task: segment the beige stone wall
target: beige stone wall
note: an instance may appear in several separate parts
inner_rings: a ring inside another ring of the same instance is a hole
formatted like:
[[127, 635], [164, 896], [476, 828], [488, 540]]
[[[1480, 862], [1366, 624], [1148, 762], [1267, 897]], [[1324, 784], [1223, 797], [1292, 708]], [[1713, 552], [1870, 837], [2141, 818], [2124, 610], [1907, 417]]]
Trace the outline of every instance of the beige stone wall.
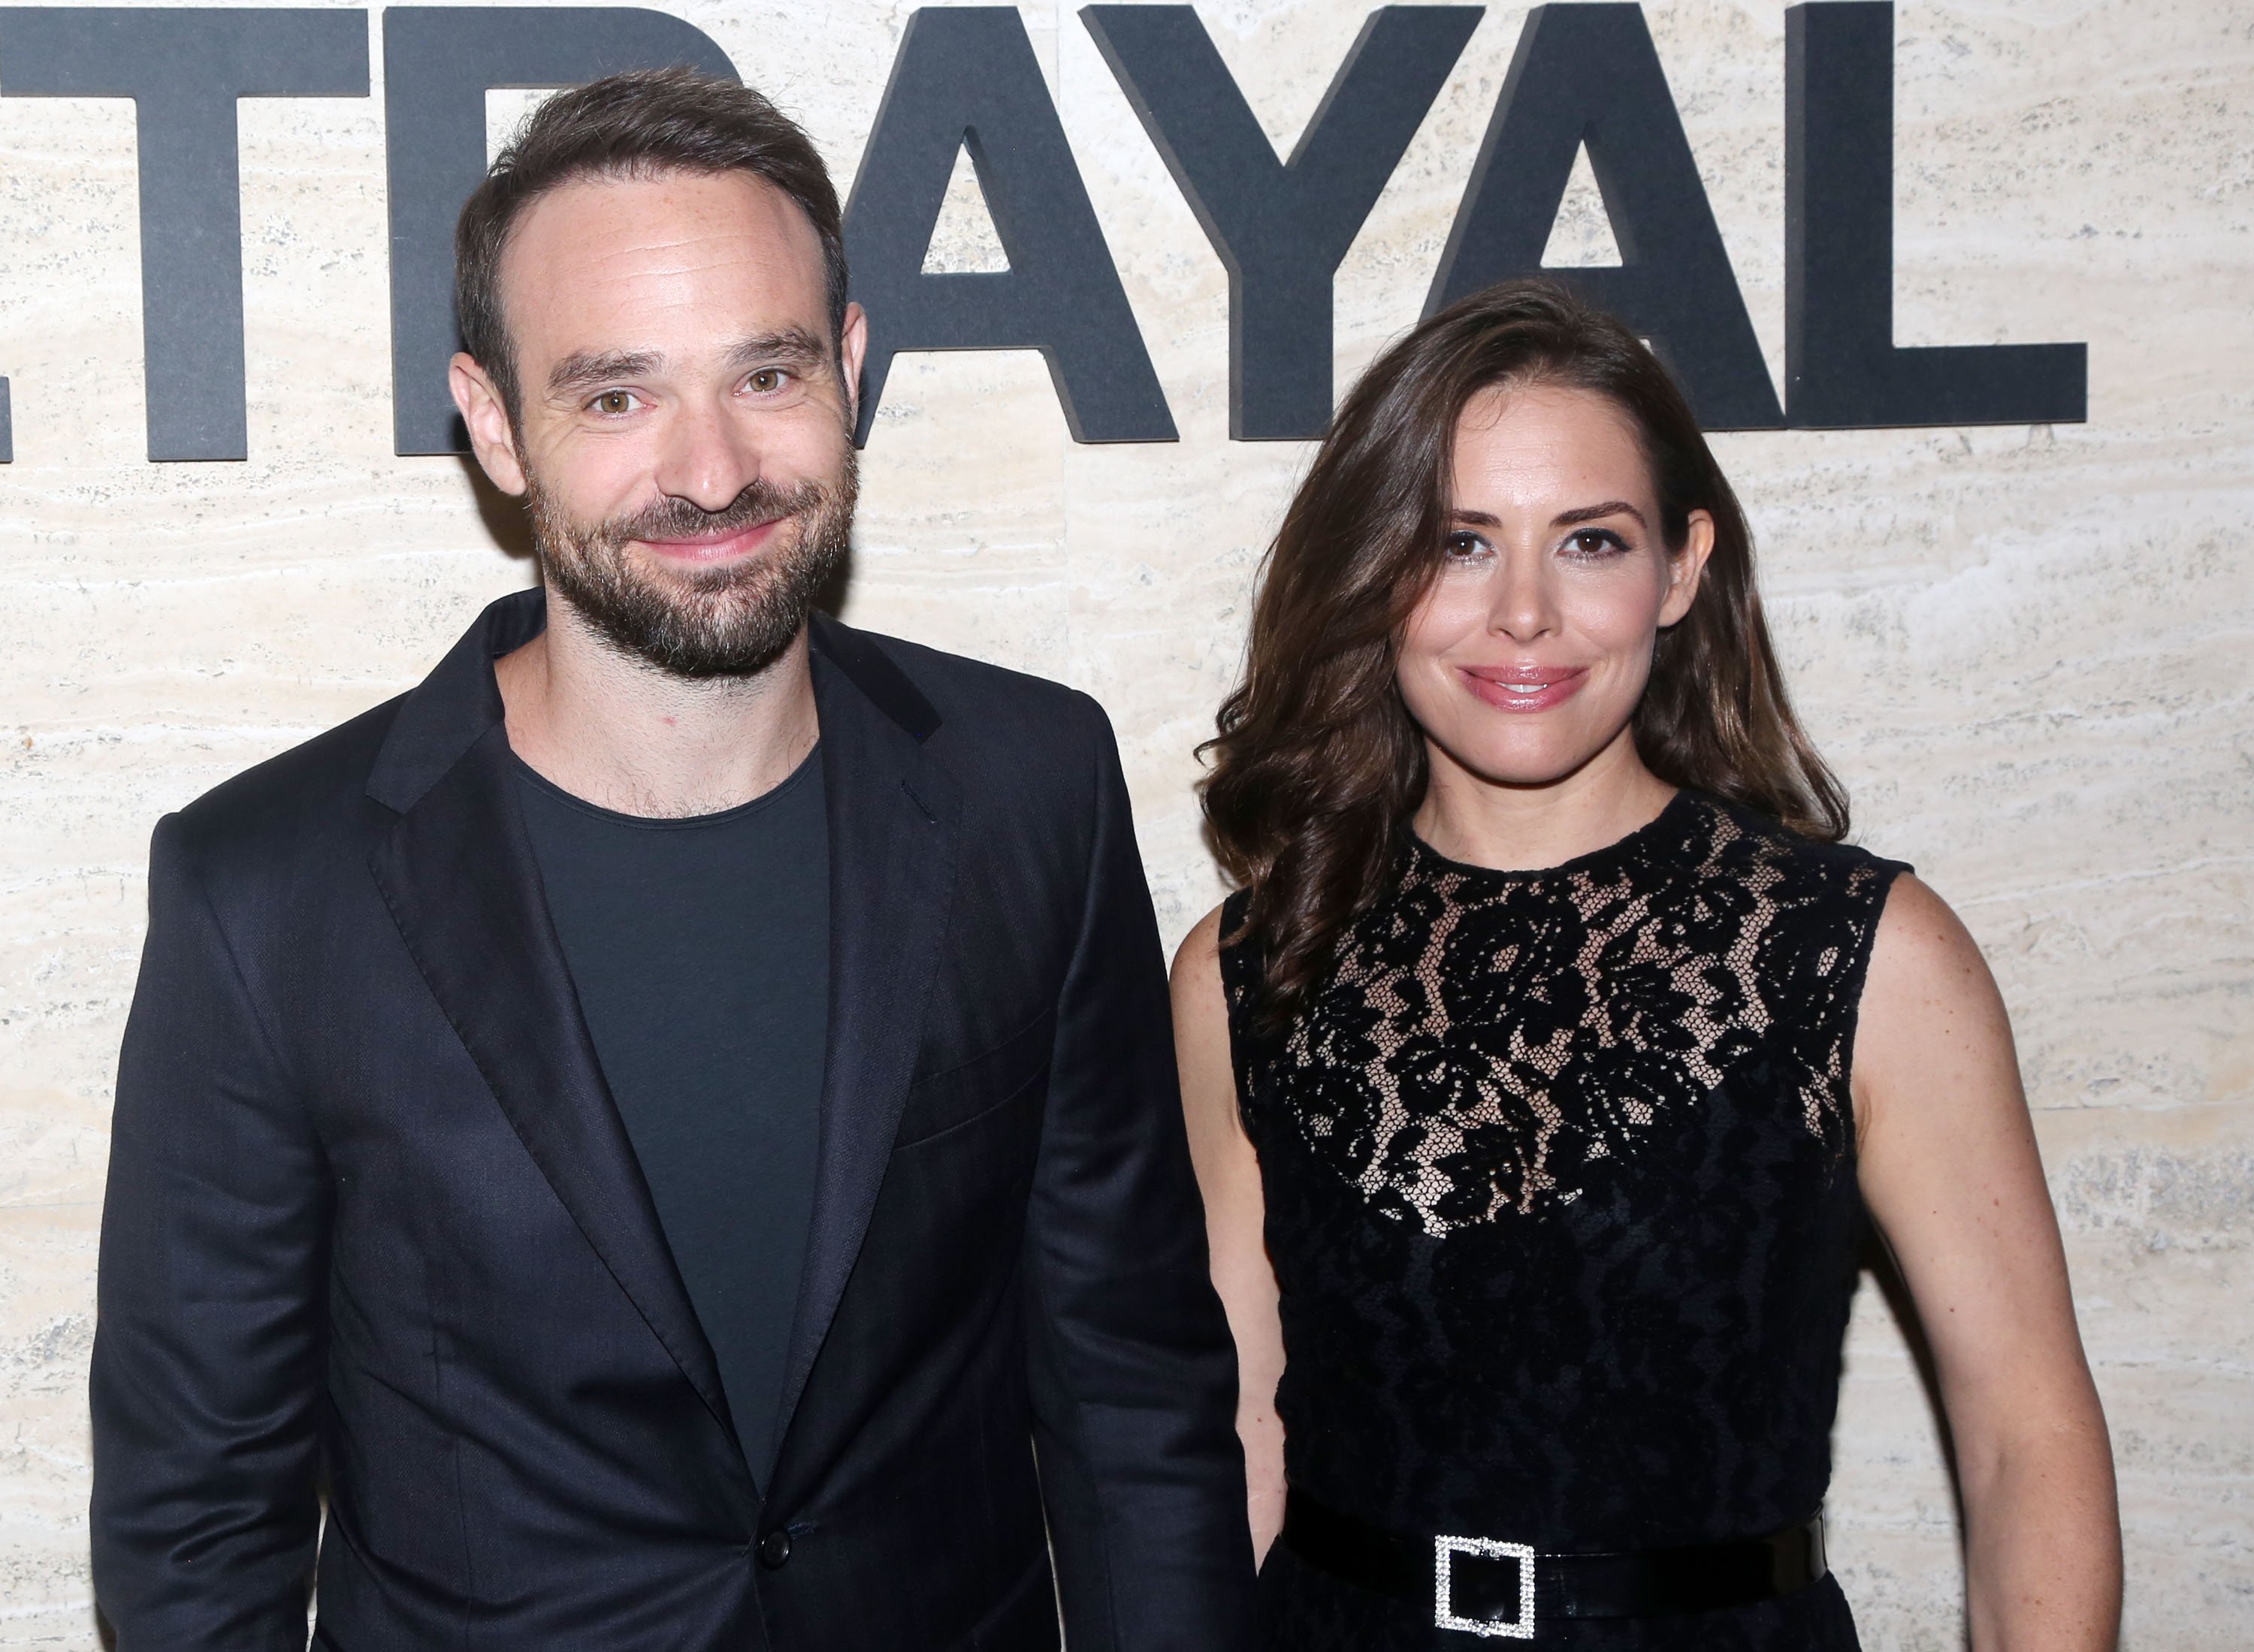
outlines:
[[[2089, 341], [2090, 419], [2083, 426], [1727, 436], [1720, 443], [1762, 538], [1766, 585], [1802, 706], [1853, 791], [1860, 840], [1917, 864], [1981, 938], [2008, 998], [2122, 1469], [2133, 1648], [2235, 1648], [2254, 1634], [2254, 28], [2236, 0], [1905, 0], [1898, 19], [1899, 342]], [[143, 929], [145, 842], [155, 819], [220, 779], [412, 683], [486, 600], [529, 578], [488, 534], [462, 464], [390, 452], [381, 51], [373, 99], [244, 102], [241, 109], [251, 459], [241, 465], [144, 462], [133, 120], [120, 102], [0, 99], [0, 370], [13, 381], [16, 463], [0, 471], [0, 1646], [94, 1645], [86, 1559], [86, 1375], [111, 1068]], [[1227, 441], [1225, 277], [1083, 29], [1068, 10], [1030, 6], [1026, 18], [1183, 437], [1176, 446], [1074, 447], [1037, 360], [1002, 355], [903, 358], [866, 456], [866, 497], [847, 618], [1084, 685], [1110, 706], [1124, 745], [1152, 882], [1171, 939], [1220, 892], [1195, 828], [1192, 753], [1237, 662], [1249, 579], [1307, 449]], [[1925, 1391], [1880, 1293], [1866, 1285], [1850, 1340], [1833, 1513], [1837, 1558], [1873, 1648], [1960, 1644], [1956, 1515]], [[1783, 20], [1774, 0], [1681, 0], [1647, 10], [1770, 365], [1782, 368]], [[1340, 374], [1415, 318], [1524, 12], [1491, 9], [1340, 276]], [[696, 4], [680, 9], [812, 129], [844, 177], [856, 163], [907, 6]], [[1199, 8], [1273, 139], [1289, 145], [1362, 24], [1362, 0], [1231, 0]], [[1569, 210], [1561, 253], [1597, 233]]]

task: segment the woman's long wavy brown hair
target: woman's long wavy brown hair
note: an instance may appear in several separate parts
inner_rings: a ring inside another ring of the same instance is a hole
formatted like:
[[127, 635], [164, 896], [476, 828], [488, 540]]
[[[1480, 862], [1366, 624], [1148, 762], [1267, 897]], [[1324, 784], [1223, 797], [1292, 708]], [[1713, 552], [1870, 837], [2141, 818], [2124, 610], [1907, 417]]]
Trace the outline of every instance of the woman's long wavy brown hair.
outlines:
[[1637, 752], [1660, 779], [1748, 806], [1809, 837], [1836, 842], [1848, 831], [1847, 799], [1793, 714], [1762, 613], [1746, 517], [1674, 379], [1630, 329], [1553, 281], [1523, 280], [1495, 284], [1426, 320], [1379, 358], [1346, 397], [1269, 550], [1253, 612], [1243, 680], [1222, 705], [1201, 794], [1213, 842], [1226, 874], [1251, 892], [1246, 932], [1264, 957], [1263, 1018], [1273, 1024], [1295, 1013], [1329, 967], [1340, 931], [1386, 890], [1402, 832], [1424, 794], [1426, 746], [1396, 688], [1397, 641], [1440, 569], [1458, 420], [1473, 396], [1490, 388], [1545, 384], [1603, 395], [1632, 419], [1650, 467], [1666, 544], [1681, 547], [1694, 509], [1712, 516], [1716, 542], [1688, 616], [1658, 635], [1649, 682], [1632, 720]]

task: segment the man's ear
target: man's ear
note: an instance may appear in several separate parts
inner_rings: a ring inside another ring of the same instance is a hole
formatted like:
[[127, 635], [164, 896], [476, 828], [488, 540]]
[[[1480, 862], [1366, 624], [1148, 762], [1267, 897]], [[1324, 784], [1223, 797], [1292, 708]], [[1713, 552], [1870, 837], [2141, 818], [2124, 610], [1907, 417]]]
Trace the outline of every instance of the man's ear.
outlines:
[[1684, 547], [1670, 555], [1670, 586], [1662, 605], [1659, 623], [1662, 629], [1678, 623], [1689, 612], [1699, 588], [1704, 569], [1715, 543], [1715, 526], [1712, 515], [1702, 508], [1690, 512]]
[[867, 318], [860, 304], [849, 302], [840, 338], [841, 373], [846, 396], [849, 429], [858, 429], [862, 370], [867, 346]]
[[457, 353], [450, 360], [449, 379], [452, 395], [466, 428], [479, 464], [496, 487], [513, 497], [525, 494], [528, 482], [519, 458], [508, 412], [500, 394], [484, 368], [467, 353]]

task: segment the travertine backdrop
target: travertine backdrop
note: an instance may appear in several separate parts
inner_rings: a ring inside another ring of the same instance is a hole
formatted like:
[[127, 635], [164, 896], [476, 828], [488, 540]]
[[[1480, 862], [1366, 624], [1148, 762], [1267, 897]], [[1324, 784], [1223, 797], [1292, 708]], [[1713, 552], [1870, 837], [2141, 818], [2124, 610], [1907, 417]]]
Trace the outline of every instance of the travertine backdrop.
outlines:
[[[1906, 0], [1898, 11], [1898, 343], [2087, 340], [2090, 416], [2082, 426], [1736, 435], [1719, 438], [1762, 540], [1766, 586], [1803, 710], [1853, 791], [1859, 839], [1917, 864], [1979, 935], [2009, 999], [2122, 1471], [2133, 1648], [2238, 1648], [2254, 1637], [2254, 18], [2234, 0]], [[402, 690], [426, 670], [484, 601], [530, 577], [487, 528], [462, 463], [391, 451], [381, 45], [372, 99], [247, 100], [240, 106], [251, 457], [244, 465], [145, 462], [133, 111], [122, 101], [0, 98], [0, 371], [12, 381], [16, 458], [0, 472], [0, 1646], [95, 1644], [87, 1571], [85, 1380], [112, 1065], [143, 932], [145, 842], [156, 819], [227, 775]], [[1007, 354], [903, 357], [873, 434], [847, 618], [1083, 685], [1110, 707], [1124, 744], [1151, 879], [1171, 939], [1221, 892], [1196, 828], [1192, 752], [1237, 663], [1249, 582], [1307, 448], [1228, 441], [1225, 274], [1079, 20], [1038, 4], [1024, 14], [1183, 438], [1176, 445], [1074, 446], [1038, 359]], [[1881, 1293], [1866, 1285], [1851, 1338], [1832, 1516], [1837, 1559], [1873, 1648], [1960, 1644], [1956, 1514], [1926, 1390]], [[1681, 0], [1647, 11], [1771, 369], [1782, 371], [1784, 18], [1775, 0]], [[1337, 307], [1340, 382], [1416, 318], [1524, 16], [1491, 7], [1340, 273]], [[886, 0], [676, 4], [810, 130], [850, 178], [910, 7]], [[1364, 0], [1200, 0], [1205, 22], [1272, 138], [1287, 150], [1363, 21]], [[991, 232], [969, 186], [943, 220], [933, 268], [992, 267]], [[1601, 260], [1608, 235], [1586, 178], [1559, 220], [1552, 262]], [[525, 107], [514, 93], [491, 100], [496, 133]]]

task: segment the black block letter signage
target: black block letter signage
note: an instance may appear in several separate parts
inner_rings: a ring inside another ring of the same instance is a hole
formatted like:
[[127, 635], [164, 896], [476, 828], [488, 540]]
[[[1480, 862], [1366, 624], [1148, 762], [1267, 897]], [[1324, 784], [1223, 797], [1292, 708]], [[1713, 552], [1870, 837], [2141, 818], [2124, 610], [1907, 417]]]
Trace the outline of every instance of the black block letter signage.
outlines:
[[1619, 267], [1550, 270], [1648, 337], [1680, 377], [1700, 421], [1710, 429], [1778, 428], [1784, 418], [1640, 6], [1630, 3], [1537, 6], [1529, 16], [1427, 302], [1428, 315], [1494, 281], [1537, 273], [1578, 150], [1586, 144], [1623, 262]]
[[[864, 442], [894, 354], [900, 351], [1036, 348], [1044, 354], [1074, 439], [1086, 443], [1173, 440], [1177, 433], [1021, 20], [1014, 7], [928, 7], [910, 18], [845, 213], [853, 295], [869, 314], [870, 343], [863, 375], [859, 438]], [[925, 274], [922, 267], [957, 154], [967, 149], [1009, 267], [1006, 272]]]
[[486, 94], [491, 88], [571, 86], [624, 70], [684, 65], [732, 80], [738, 77], [726, 54], [699, 29], [665, 13], [640, 8], [516, 7], [513, 8], [391, 7], [384, 14], [396, 450], [404, 455], [467, 451], [447, 385], [447, 361], [459, 346], [453, 310], [453, 237], [459, 209], [486, 172]]
[[369, 91], [366, 11], [352, 9], [61, 8], [0, 9], [0, 94], [132, 98], [136, 102], [148, 448], [150, 460], [240, 460], [248, 457], [236, 100], [248, 96], [366, 96]]
[[1230, 275], [1230, 435], [1236, 439], [1309, 439], [1321, 437], [1332, 413], [1333, 276], [1481, 17], [1479, 6], [1386, 6], [1372, 14], [1288, 160], [1281, 162], [1190, 5], [1100, 5], [1081, 13]]
[[[1527, 17], [1425, 302], [1427, 315], [1494, 281], [1538, 272], [1578, 152], [1586, 148], [1621, 257], [1618, 266], [1550, 270], [1653, 341], [1709, 429], [1842, 428], [2080, 421], [2087, 416], [2087, 349], [2078, 343], [1898, 347], [1894, 341], [1894, 9], [1891, 0], [1824, 0], [1786, 10], [1785, 397], [1771, 381], [1640, 4], [1538, 4]], [[1076, 442], [1172, 441], [1176, 429], [1019, 12], [1007, 4], [912, 9], [844, 214], [853, 289], [872, 329], [856, 440], [864, 441], [900, 351], [1033, 349], [1041, 352]], [[1230, 437], [1313, 440], [1330, 421], [1335, 273], [1478, 26], [1479, 4], [1384, 4], [1373, 10], [1288, 159], [1279, 158], [1191, 4], [1102, 3], [1080, 15], [1230, 276]], [[369, 12], [357, 7], [210, 7], [190, 4], [145, 7], [0, 6], [0, 95], [133, 99], [136, 110], [148, 453], [154, 461], [248, 457], [237, 102], [243, 97], [367, 96]], [[383, 12], [395, 444], [401, 455], [463, 451], [444, 369], [454, 349], [453, 235], [462, 202], [485, 174], [486, 92], [577, 84], [622, 69], [684, 65], [732, 80], [734, 66], [708, 35], [668, 11], [627, 6], [418, 4]], [[928, 273], [924, 265], [957, 155], [968, 151], [1009, 266], [993, 273]], [[0, 376], [0, 464], [12, 458], [9, 380]]]
[[2086, 417], [2086, 346], [2068, 344], [1897, 348], [1893, 343], [1893, 152], [1894, 9], [1889, 0], [1835, 0], [1787, 10], [1787, 379], [1789, 422], [1806, 428], [2078, 422]]

